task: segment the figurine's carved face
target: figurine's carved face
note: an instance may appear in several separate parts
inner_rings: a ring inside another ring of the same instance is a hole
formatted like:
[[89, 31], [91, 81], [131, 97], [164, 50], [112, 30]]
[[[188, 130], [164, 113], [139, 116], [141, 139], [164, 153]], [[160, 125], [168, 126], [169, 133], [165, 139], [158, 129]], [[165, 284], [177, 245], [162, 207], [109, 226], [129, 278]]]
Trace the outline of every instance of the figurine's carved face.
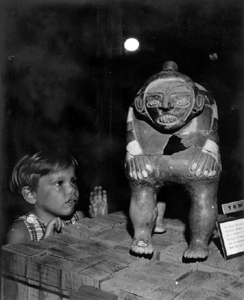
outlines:
[[145, 108], [149, 117], [155, 126], [158, 128], [166, 130], [175, 130], [179, 129], [185, 125], [189, 120], [190, 115], [195, 102], [194, 92], [191, 86], [187, 84], [183, 80], [176, 78], [170, 78], [168, 79], [159, 79], [149, 84], [144, 93], [144, 98]]

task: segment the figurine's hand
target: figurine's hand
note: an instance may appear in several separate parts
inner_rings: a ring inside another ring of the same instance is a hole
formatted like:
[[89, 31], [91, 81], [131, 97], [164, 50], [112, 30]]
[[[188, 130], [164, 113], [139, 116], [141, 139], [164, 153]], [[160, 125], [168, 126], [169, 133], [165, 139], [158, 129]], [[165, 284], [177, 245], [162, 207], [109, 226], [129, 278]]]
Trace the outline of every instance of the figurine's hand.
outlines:
[[190, 171], [196, 175], [194, 176], [201, 177], [199, 176], [209, 177], [213, 177], [219, 174], [220, 174], [221, 170], [220, 158], [213, 155], [212, 155], [203, 149], [194, 159], [190, 167]]
[[56, 233], [60, 233], [62, 229], [65, 225], [65, 223], [58, 217], [53, 219], [47, 224], [45, 233], [43, 237], [43, 238], [47, 238], [47, 237]]
[[142, 156], [140, 155], [134, 156], [127, 152], [126, 159], [126, 165], [125, 165], [127, 173], [130, 177], [135, 179], [138, 180], [142, 180], [146, 178], [151, 174], [153, 170], [151, 164], [149, 160], [146, 156]]
[[104, 191], [100, 185], [99, 187], [95, 187], [94, 189], [95, 190], [90, 193], [90, 197], [89, 202], [90, 200], [89, 211], [90, 217], [93, 218], [98, 216], [102, 216], [107, 214], [108, 212], [107, 197], [107, 193], [105, 189]]

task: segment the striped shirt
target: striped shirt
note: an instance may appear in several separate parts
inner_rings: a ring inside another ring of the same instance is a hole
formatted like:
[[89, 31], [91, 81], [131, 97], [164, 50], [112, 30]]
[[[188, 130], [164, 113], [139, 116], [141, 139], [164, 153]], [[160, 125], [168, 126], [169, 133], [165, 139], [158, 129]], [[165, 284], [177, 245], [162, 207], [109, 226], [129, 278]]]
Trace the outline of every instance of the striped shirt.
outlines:
[[[45, 233], [46, 227], [46, 225], [39, 220], [36, 215], [31, 212], [18, 218], [15, 222], [20, 220], [23, 221], [27, 228], [29, 232], [31, 239], [31, 241], [37, 241], [41, 240]], [[80, 219], [76, 211], [73, 216], [70, 220], [66, 220], [64, 221], [66, 225], [73, 224]]]

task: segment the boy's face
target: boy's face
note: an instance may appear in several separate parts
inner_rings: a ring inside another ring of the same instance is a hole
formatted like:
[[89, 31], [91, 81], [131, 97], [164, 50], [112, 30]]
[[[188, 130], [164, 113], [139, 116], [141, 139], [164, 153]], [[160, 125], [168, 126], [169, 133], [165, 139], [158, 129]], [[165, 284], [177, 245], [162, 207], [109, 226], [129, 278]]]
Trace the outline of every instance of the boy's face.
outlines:
[[37, 189], [35, 193], [36, 202], [35, 207], [35, 211], [37, 215], [44, 223], [48, 222], [55, 217], [62, 217], [71, 215], [74, 211], [78, 201], [79, 192], [76, 183], [76, 178], [73, 167], [69, 168], [71, 169], [61, 171], [43, 176], [39, 179], [39, 183]]

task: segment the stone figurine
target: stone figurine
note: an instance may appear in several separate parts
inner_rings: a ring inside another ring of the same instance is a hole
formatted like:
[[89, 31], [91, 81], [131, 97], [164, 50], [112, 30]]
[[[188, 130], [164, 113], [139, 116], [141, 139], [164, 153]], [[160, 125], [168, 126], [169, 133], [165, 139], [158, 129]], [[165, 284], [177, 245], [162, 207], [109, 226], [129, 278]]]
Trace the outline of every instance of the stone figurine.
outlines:
[[151, 77], [139, 91], [132, 105], [129, 109], [127, 123], [127, 151], [125, 163], [125, 172], [131, 188], [131, 199], [129, 213], [134, 229], [134, 236], [131, 246], [131, 251], [138, 254], [152, 254], [154, 250], [151, 237], [153, 232], [161, 233], [165, 231], [163, 220], [165, 208], [165, 203], [157, 203], [157, 194], [160, 188], [167, 183], [183, 184], [188, 191], [191, 199], [191, 206], [189, 215], [190, 242], [182, 257], [195, 260], [208, 258], [208, 244], [214, 230], [217, 217], [217, 190], [222, 168], [219, 149], [218, 132], [218, 118], [217, 107], [214, 99], [205, 88], [194, 82], [188, 77], [178, 72], [178, 66], [173, 62], [166, 62], [163, 66], [163, 71]]

